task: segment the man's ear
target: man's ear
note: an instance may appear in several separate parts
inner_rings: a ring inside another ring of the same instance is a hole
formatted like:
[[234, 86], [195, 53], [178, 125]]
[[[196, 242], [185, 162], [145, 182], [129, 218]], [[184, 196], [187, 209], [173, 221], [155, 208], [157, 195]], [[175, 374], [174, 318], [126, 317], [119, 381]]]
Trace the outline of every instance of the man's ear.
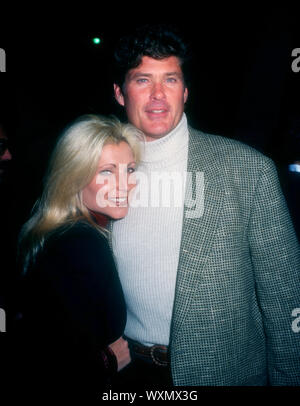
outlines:
[[125, 102], [124, 101], [124, 97], [121, 89], [119, 85], [115, 84], [114, 85], [114, 92], [115, 98], [120, 105], [123, 106], [124, 106]]
[[184, 102], [185, 104], [188, 99], [188, 89], [189, 88], [185, 87], [184, 94]]

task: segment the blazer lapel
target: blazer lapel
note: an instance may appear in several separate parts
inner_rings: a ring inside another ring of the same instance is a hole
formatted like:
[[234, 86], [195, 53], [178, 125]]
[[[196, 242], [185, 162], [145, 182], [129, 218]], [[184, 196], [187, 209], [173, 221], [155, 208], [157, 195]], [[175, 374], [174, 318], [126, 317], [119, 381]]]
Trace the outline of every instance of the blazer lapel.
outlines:
[[[176, 289], [171, 330], [171, 341], [175, 339], [197, 287], [197, 283], [200, 281], [203, 268], [209, 255], [210, 249], [218, 226], [218, 222], [222, 206], [224, 193], [224, 189], [217, 159], [206, 135], [190, 128], [189, 150], [188, 157], [188, 173], [198, 174], [200, 180], [203, 175], [204, 185], [204, 194], [196, 197], [204, 202], [203, 211], [199, 217], [191, 218], [191, 209], [185, 205], [180, 252], [176, 284]], [[186, 193], [186, 199], [190, 199], [191, 189], [187, 186]], [[195, 197], [196, 186], [194, 181], [192, 189]]]

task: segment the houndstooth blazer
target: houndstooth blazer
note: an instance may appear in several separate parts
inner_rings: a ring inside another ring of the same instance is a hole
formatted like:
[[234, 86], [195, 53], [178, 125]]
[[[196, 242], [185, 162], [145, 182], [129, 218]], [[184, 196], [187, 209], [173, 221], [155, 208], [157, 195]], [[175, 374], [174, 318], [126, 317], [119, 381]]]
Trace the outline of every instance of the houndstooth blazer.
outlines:
[[184, 217], [170, 340], [170, 348], [172, 375], [175, 385], [207, 386], [282, 385], [300, 385], [300, 333], [291, 326], [295, 319], [292, 315], [293, 309], [300, 309], [300, 259], [299, 246], [280, 187], [275, 167], [271, 160], [249, 146], [223, 137], [206, 134], [190, 129], [188, 172], [202, 172], [204, 176], [204, 212], [199, 218]]

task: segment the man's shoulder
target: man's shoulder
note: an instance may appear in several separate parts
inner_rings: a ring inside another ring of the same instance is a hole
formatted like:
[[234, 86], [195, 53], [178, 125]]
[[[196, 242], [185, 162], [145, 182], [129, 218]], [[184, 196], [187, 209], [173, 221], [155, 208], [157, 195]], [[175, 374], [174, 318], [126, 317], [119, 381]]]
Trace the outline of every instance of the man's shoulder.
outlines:
[[245, 163], [260, 165], [272, 165], [273, 163], [271, 159], [253, 147], [238, 140], [219, 135], [208, 133], [191, 128], [189, 128], [190, 137], [190, 141], [195, 144], [199, 143], [199, 147], [205, 145], [206, 147], [206, 153], [210, 153], [222, 163], [240, 164]]

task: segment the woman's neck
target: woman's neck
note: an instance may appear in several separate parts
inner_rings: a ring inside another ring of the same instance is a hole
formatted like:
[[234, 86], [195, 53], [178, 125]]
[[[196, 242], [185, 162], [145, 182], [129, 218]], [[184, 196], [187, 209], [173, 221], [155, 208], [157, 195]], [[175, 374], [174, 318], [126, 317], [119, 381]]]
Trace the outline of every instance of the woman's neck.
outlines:
[[96, 223], [100, 226], [106, 228], [107, 225], [109, 221], [109, 217], [101, 213], [96, 212], [91, 210], [89, 210]]

